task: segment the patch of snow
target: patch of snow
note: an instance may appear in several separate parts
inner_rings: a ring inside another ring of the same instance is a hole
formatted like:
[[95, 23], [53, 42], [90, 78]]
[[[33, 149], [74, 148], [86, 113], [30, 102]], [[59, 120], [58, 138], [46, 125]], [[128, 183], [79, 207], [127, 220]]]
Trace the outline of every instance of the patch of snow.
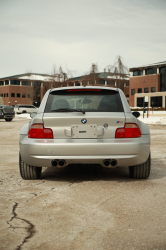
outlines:
[[15, 117], [17, 118], [21, 118], [32, 119], [30, 116], [30, 114], [25, 113], [27, 114], [23, 114], [17, 115], [16, 113]]

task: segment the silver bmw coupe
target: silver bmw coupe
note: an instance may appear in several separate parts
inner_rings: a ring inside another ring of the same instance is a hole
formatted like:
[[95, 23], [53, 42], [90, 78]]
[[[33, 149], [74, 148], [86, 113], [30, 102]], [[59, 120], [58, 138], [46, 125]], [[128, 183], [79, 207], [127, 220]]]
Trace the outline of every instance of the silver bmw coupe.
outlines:
[[81, 86], [77, 87], [68, 87], [51, 89], [47, 91], [42, 101], [37, 113], [32, 113], [31, 116], [33, 118], [30, 123], [25, 124], [20, 131], [20, 147], [19, 164], [21, 177], [24, 179], [40, 179], [42, 167], [64, 167], [70, 164], [99, 164], [106, 168], [125, 167], [129, 167], [129, 174], [131, 178], [140, 179], [145, 179], [149, 177], [151, 165], [150, 146], [150, 132], [148, 126], [138, 120], [139, 112], [135, 112], [131, 113], [128, 103], [124, 94], [120, 89], [96, 86]]

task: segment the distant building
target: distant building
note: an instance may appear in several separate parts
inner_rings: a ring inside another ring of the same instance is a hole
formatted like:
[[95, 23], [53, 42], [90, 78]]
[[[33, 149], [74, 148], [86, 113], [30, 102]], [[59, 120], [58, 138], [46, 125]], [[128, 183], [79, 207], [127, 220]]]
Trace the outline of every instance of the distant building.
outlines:
[[121, 74], [108, 72], [104, 71], [106, 72], [94, 73], [90, 74], [68, 79], [63, 77], [58, 74], [54, 75], [39, 74], [33, 73], [29, 73], [0, 78], [0, 103], [7, 105], [26, 104], [32, 104], [36, 106], [39, 106], [43, 97], [44, 93], [50, 88], [58, 87], [75, 86], [89, 85], [90, 86], [103, 86], [108, 87], [121, 88], [124, 92], [127, 99], [129, 102], [129, 75], [125, 74]]
[[87, 75], [83, 75], [78, 77], [76, 77], [69, 79], [68, 87], [69, 86], [81, 86], [85, 84], [85, 85], [102, 86], [109, 87], [118, 88], [122, 89], [129, 103], [129, 75], [127, 74], [122, 74], [107, 72], [106, 71], [104, 72], [96, 73]]
[[33, 104], [37, 106], [39, 105], [43, 97], [43, 83], [45, 82], [49, 82], [49, 80], [51, 76], [49, 75], [43, 74], [29, 73], [25, 73], [27, 74], [23, 74], [11, 76], [3, 78], [0, 78], [0, 102], [6, 105], [27, 104]]
[[148, 106], [152, 107], [162, 107], [166, 109], [166, 61], [162, 62], [143, 66], [140, 67], [130, 68], [130, 72], [131, 74], [130, 78], [129, 91], [129, 105], [132, 107], [143, 107], [143, 102], [144, 96], [148, 96], [149, 97], [149, 101]]

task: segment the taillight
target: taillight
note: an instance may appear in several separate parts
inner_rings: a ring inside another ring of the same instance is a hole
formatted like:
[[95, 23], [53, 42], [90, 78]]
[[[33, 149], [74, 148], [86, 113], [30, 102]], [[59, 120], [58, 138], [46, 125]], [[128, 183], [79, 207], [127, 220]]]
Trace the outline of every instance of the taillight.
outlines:
[[46, 128], [44, 128], [43, 124], [33, 124], [30, 128], [28, 135], [29, 138], [41, 138], [52, 139], [53, 137], [53, 133], [52, 129]]
[[136, 138], [141, 137], [141, 132], [137, 124], [131, 123], [126, 123], [124, 127], [125, 128], [119, 128], [117, 129], [115, 134], [115, 138]]

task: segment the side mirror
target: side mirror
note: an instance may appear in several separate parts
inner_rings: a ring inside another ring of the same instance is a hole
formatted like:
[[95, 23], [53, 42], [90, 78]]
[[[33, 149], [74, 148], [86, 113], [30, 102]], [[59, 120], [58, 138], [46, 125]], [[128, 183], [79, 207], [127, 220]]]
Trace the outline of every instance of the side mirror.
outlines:
[[30, 117], [33, 118], [37, 115], [37, 112], [32, 112], [31, 114], [30, 112]]
[[140, 115], [140, 112], [136, 111], [132, 112], [132, 115], [136, 117], [137, 119]]

